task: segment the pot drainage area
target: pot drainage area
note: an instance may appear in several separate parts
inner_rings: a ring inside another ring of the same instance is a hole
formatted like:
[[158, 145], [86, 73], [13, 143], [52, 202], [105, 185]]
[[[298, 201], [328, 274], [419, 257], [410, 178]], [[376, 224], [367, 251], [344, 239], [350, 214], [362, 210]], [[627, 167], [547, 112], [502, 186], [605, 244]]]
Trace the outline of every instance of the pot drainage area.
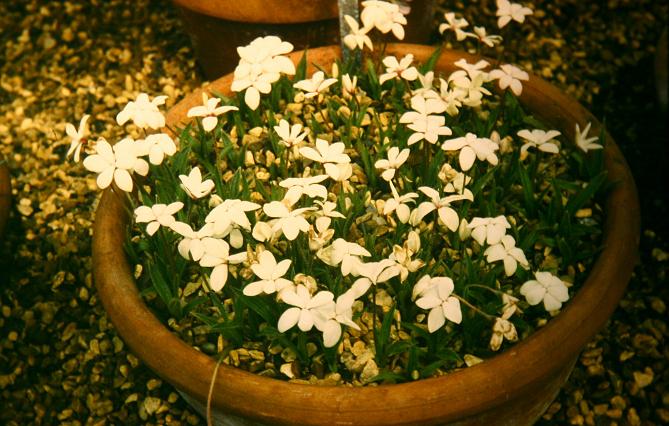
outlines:
[[[116, 113], [139, 92], [168, 95], [167, 108], [204, 82], [191, 44], [172, 5], [163, 1], [68, 1], [28, 0], [0, 2], [0, 157], [6, 157], [12, 184], [12, 206], [4, 234], [0, 239], [0, 423], [10, 425], [43, 424], [206, 424], [168, 383], [164, 383], [126, 349], [98, 301], [91, 277], [91, 232], [97, 192], [93, 175], [65, 160], [69, 142], [64, 129], [67, 122], [77, 124], [83, 113], [91, 114], [92, 132], [113, 141], [123, 136], [115, 121]], [[606, 2], [581, 2], [573, 0], [522, 1], [535, 11], [513, 40], [507, 40], [508, 58], [554, 83], [579, 100], [607, 125], [635, 174], [642, 207], [642, 239], [638, 264], [626, 295], [605, 329], [584, 349], [569, 380], [538, 424], [601, 424], [657, 425], [669, 423], [669, 331], [666, 324], [669, 289], [666, 285], [669, 268], [669, 202], [666, 189], [669, 142], [665, 122], [666, 106], [659, 101], [658, 88], [664, 87], [666, 100], [666, 67], [657, 67], [660, 36], [667, 23], [668, 4], [651, 0], [610, 0]], [[494, 1], [454, 2], [438, 0], [435, 28], [446, 10], [452, 10], [495, 33]]]

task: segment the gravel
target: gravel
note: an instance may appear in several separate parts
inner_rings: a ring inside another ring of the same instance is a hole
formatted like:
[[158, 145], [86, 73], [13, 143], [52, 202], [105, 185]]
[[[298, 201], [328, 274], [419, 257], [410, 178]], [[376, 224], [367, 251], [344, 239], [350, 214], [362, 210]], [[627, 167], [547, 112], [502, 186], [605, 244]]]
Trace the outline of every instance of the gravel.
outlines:
[[[163, 1], [100, 0], [74, 1], [23, 0], [0, 3], [0, 156], [6, 156], [11, 170], [14, 203], [5, 236], [0, 247], [0, 423], [11, 425], [40, 424], [205, 424], [168, 384], [164, 383], [127, 351], [100, 305], [91, 278], [91, 223], [97, 196], [94, 177], [64, 159], [69, 143], [65, 136], [64, 122], [76, 123], [84, 113], [92, 114], [93, 132], [114, 141], [121, 135], [113, 123], [117, 111], [140, 91], [169, 96], [168, 107], [203, 82], [194, 60], [193, 50], [171, 5]], [[565, 89], [606, 121], [636, 174], [642, 202], [643, 220], [640, 260], [628, 292], [607, 327], [585, 348], [567, 385], [539, 423], [544, 424], [602, 424], [657, 425], [669, 423], [669, 333], [666, 322], [669, 291], [666, 285], [669, 266], [666, 183], [667, 131], [655, 98], [653, 61], [656, 43], [667, 24], [667, 4], [649, 0], [615, 0], [592, 2], [573, 0], [526, 1], [535, 11], [516, 40], [510, 39], [506, 55]], [[475, 8], [491, 8], [493, 1], [439, 1], [440, 8], [459, 11], [472, 22], [493, 29], [494, 17], [482, 18]]]

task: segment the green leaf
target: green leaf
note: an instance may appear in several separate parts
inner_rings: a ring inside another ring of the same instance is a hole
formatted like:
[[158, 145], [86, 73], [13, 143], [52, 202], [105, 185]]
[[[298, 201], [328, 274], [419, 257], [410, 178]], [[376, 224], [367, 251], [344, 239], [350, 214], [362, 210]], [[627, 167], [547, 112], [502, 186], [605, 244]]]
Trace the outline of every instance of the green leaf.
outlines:
[[571, 215], [574, 215], [579, 209], [585, 205], [585, 203], [593, 197], [606, 181], [607, 177], [607, 172], [603, 171], [589, 182], [587, 186], [580, 192], [569, 200], [566, 207], [567, 212]]

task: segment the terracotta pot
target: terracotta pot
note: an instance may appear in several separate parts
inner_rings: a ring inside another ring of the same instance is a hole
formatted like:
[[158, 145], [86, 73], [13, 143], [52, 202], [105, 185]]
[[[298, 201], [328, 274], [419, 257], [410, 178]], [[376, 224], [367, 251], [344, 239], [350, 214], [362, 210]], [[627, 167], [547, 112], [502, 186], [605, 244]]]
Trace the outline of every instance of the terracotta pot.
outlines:
[[0, 238], [2, 238], [9, 215], [11, 204], [11, 183], [9, 171], [6, 164], [0, 164]]
[[[339, 33], [337, 0], [193, 0], [172, 0], [178, 7], [186, 30], [190, 35], [200, 64], [207, 78], [212, 80], [232, 71], [240, 60], [235, 47], [246, 45], [259, 36], [276, 35], [294, 45], [296, 50], [339, 43]], [[419, 43], [427, 43], [434, 29], [433, 23], [435, 6], [435, 0], [411, 0], [412, 11], [408, 16], [405, 41]]]
[[[613, 189], [607, 201], [603, 251], [595, 263], [586, 282], [558, 316], [527, 339], [481, 364], [441, 377], [402, 384], [355, 388], [300, 385], [258, 376], [223, 364], [218, 372], [213, 393], [213, 406], [226, 420], [242, 418], [267, 424], [365, 424], [369, 425], [444, 424], [474, 425], [487, 424], [524, 425], [533, 423], [549, 405], [567, 378], [582, 348], [604, 325], [622, 296], [636, 260], [639, 235], [639, 206], [633, 178], [617, 146], [607, 133], [605, 159]], [[139, 358], [166, 380], [185, 393], [196, 406], [204, 406], [216, 361], [182, 342], [158, 321], [140, 298], [122, 249], [128, 218], [114, 192], [105, 191], [96, 215], [93, 246], [94, 276], [100, 298], [119, 333]], [[521, 102], [542, 120], [561, 131], [570, 140], [573, 136], [575, 122], [583, 128], [590, 121], [597, 135], [601, 125], [581, 105], [541, 79], [532, 76], [524, 85]], [[173, 108], [168, 115], [168, 123], [173, 125], [184, 119], [188, 107], [202, 102], [199, 89]], [[391, 45], [388, 50], [390, 54], [401, 55], [411, 52], [423, 62], [434, 51], [431, 47], [415, 45]], [[309, 63], [318, 63], [325, 67], [340, 53], [336, 47], [326, 47], [310, 51]], [[461, 52], [445, 51], [435, 67], [443, 73], [451, 72], [455, 60], [465, 56], [471, 62], [478, 58]], [[208, 90], [229, 94], [230, 75], [210, 84]], [[292, 57], [297, 62], [301, 53], [295, 53]]]

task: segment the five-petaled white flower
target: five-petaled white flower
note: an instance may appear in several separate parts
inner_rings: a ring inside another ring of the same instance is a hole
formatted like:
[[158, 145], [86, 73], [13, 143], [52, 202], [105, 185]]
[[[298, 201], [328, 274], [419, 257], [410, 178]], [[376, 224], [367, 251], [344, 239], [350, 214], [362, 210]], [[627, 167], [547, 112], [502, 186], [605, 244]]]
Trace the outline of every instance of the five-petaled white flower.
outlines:
[[158, 230], [160, 226], [171, 227], [176, 221], [174, 214], [181, 210], [184, 204], [180, 202], [175, 202], [168, 205], [164, 204], [155, 204], [151, 206], [139, 206], [134, 210], [136, 223], [148, 223], [146, 230], [149, 235], [153, 235]]
[[284, 303], [294, 306], [286, 310], [279, 318], [277, 327], [278, 331], [282, 333], [297, 325], [300, 330], [304, 332], [311, 330], [315, 324], [318, 329], [322, 329], [327, 319], [335, 316], [335, 308], [334, 295], [328, 291], [321, 291], [317, 293], [312, 297], [307, 288], [303, 284], [298, 284], [295, 289], [289, 288], [282, 292], [281, 297]]
[[305, 92], [303, 97], [308, 98], [315, 97], [324, 92], [328, 89], [328, 87], [336, 83], [338, 79], [334, 78], [325, 78], [325, 75], [323, 71], [318, 71], [313, 74], [311, 79], [307, 79], [299, 81], [293, 84], [294, 87], [299, 89]]
[[175, 154], [177, 149], [175, 142], [168, 134], [164, 133], [150, 134], [142, 141], [136, 141], [141, 146], [140, 150], [142, 155], [148, 155], [150, 164], [161, 165], [165, 156], [171, 156]]
[[412, 54], [406, 54], [399, 62], [395, 56], [387, 56], [382, 61], [386, 68], [386, 72], [379, 76], [379, 83], [382, 84], [386, 81], [395, 78], [400, 77], [405, 80], [410, 81], [415, 81], [418, 77], [418, 70], [413, 66], [411, 66], [414, 58]]
[[283, 198], [291, 205], [295, 204], [300, 199], [302, 195], [306, 195], [311, 198], [319, 197], [325, 200], [327, 197], [328, 192], [326, 187], [320, 184], [322, 182], [328, 178], [328, 175], [319, 175], [303, 178], [288, 178], [279, 182], [279, 186], [288, 189]]
[[485, 27], [479, 26], [474, 26], [474, 33], [469, 33], [468, 36], [475, 38], [481, 43], [489, 47], [493, 47], [498, 44], [502, 41], [502, 37], [498, 35], [488, 35]]
[[352, 77], [348, 74], [343, 74], [341, 83], [342, 89], [342, 96], [347, 99], [352, 98], [356, 94], [357, 86], [357, 74]]
[[486, 241], [488, 245], [498, 244], [506, 233], [506, 229], [511, 228], [510, 224], [504, 215], [500, 215], [496, 217], [474, 217], [466, 227], [471, 230], [471, 236], [482, 246]]
[[346, 276], [350, 274], [359, 275], [357, 270], [362, 263], [359, 257], [368, 257], [372, 254], [359, 244], [349, 242], [342, 238], [338, 238], [329, 246], [322, 249], [317, 252], [317, 257], [330, 266], [336, 266], [340, 265], [342, 275]]
[[[445, 323], [446, 319], [456, 324], [460, 324], [462, 320], [462, 315], [459, 298], [451, 295], [454, 289], [454, 284], [451, 278], [447, 277], [437, 277], [431, 278], [428, 274], [420, 279], [414, 288], [414, 295], [421, 295], [415, 302], [418, 307], [430, 311], [428, 315], [428, 331], [432, 333], [440, 329]], [[417, 286], [420, 291], [415, 291]]]
[[221, 290], [227, 282], [228, 272], [228, 265], [241, 263], [245, 261], [247, 257], [246, 251], [230, 255], [228, 243], [221, 239], [208, 237], [201, 240], [204, 247], [204, 253], [199, 261], [200, 266], [205, 267], [212, 267], [213, 269], [210, 275], [209, 284], [212, 290], [217, 292]]
[[[475, 63], [469, 63], [466, 59], [462, 58], [454, 62], [457, 67], [466, 72], [467, 76], [472, 79], [473, 79], [482, 74], [484, 77], [483, 81], [485, 82], [489, 81], [489, 77], [485, 69], [491, 64], [485, 60], [480, 60]], [[462, 71], [456, 71], [449, 76], [449, 81], [450, 80], [458, 76], [462, 75]]]
[[499, 80], [499, 85], [500, 89], [505, 90], [508, 86], [516, 96], [520, 96], [522, 92], [522, 85], [521, 80], [526, 81], [530, 79], [528, 73], [510, 64], [502, 64], [499, 69], [492, 70], [489, 75], [493, 79]]
[[502, 28], [508, 24], [512, 20], [513, 20], [519, 23], [523, 23], [526, 15], [530, 15], [534, 12], [529, 8], [517, 3], [512, 3], [508, 0], [496, 0], [497, 9], [496, 16], [498, 16], [498, 27]]
[[536, 305], [543, 301], [544, 307], [547, 311], [554, 311], [560, 309], [563, 303], [569, 299], [568, 288], [564, 282], [558, 277], [548, 272], [536, 272], [535, 275], [536, 280], [530, 280], [526, 282], [521, 286], [520, 291], [530, 305]]
[[410, 272], [415, 272], [426, 264], [420, 259], [411, 259], [420, 249], [420, 236], [413, 230], [408, 233], [407, 239], [402, 246], [395, 244], [393, 247], [393, 252], [389, 255], [389, 259], [395, 262], [395, 263], [399, 269], [400, 282], [403, 282], [407, 279]]
[[398, 147], [393, 146], [387, 151], [388, 158], [379, 160], [375, 162], [375, 168], [384, 170], [381, 175], [384, 180], [391, 181], [395, 175], [396, 171], [401, 165], [405, 163], [408, 158], [410, 153], [410, 149], [406, 148], [400, 151]]
[[431, 144], [435, 144], [438, 140], [439, 136], [447, 136], [452, 134], [452, 130], [445, 125], [445, 117], [441, 115], [431, 115], [444, 113], [445, 105], [441, 99], [427, 98], [421, 95], [416, 95], [411, 98], [411, 106], [413, 110], [404, 113], [400, 118], [400, 123], [406, 124], [409, 123], [407, 127], [415, 132], [408, 139], [407, 144], [412, 145], [424, 139]]
[[520, 153], [520, 159], [522, 160], [526, 158], [528, 154], [527, 150], [532, 147], [536, 147], [538, 150], [549, 153], [557, 154], [559, 151], [559, 147], [558, 142], [553, 139], [562, 134], [558, 130], [552, 130], [546, 131], [538, 129], [529, 130], [525, 129], [517, 132], [517, 135], [526, 140], [526, 143], [521, 146]]
[[322, 233], [330, 227], [331, 222], [332, 218], [346, 218], [343, 214], [335, 210], [337, 206], [335, 202], [329, 201], [325, 201], [315, 200], [315, 203], [321, 207], [321, 209], [314, 212], [314, 216], [316, 216], [315, 225], [317, 230]]
[[146, 93], [140, 93], [137, 97], [135, 101], [129, 101], [121, 112], [117, 113], [116, 120], [119, 125], [122, 125], [131, 119], [134, 124], [141, 128], [159, 129], [165, 126], [165, 116], [159, 111], [158, 106], [163, 105], [168, 96], [157, 96], [151, 101]]
[[178, 251], [183, 258], [193, 260], [197, 262], [201, 259], [205, 251], [203, 240], [208, 237], [212, 237], [213, 233], [213, 223], [206, 223], [199, 231], [194, 231], [190, 225], [184, 222], [176, 221], [171, 225], [171, 229], [183, 237], [177, 247]]
[[358, 49], [362, 50], [364, 46], [366, 46], [373, 51], [373, 45], [371, 40], [367, 33], [372, 28], [366, 27], [360, 28], [359, 24], [351, 15], [345, 15], [344, 18], [350, 29], [344, 38], [344, 43], [349, 49], [353, 50]]
[[481, 161], [487, 161], [493, 165], [498, 165], [498, 158], [495, 153], [499, 146], [487, 138], [480, 138], [472, 133], [468, 133], [463, 137], [456, 138], [445, 141], [440, 148], [447, 151], [460, 150], [459, 163], [462, 170], [466, 171], [470, 169], [477, 158]]
[[370, 286], [385, 282], [394, 277], [400, 274], [400, 268], [397, 266], [395, 261], [390, 259], [384, 259], [377, 262], [370, 262], [358, 264], [357, 272], [361, 277], [354, 282], [350, 290], [354, 293], [355, 298], [359, 298], [366, 293]]
[[469, 25], [466, 19], [463, 18], [459, 19], [455, 17], [455, 13], [449, 12], [448, 13], [444, 13], [445, 23], [440, 24], [438, 29], [440, 34], [443, 34], [445, 30], [450, 30], [454, 32], [456, 36], [457, 41], [462, 41], [471, 33], [461, 30]]
[[483, 95], [491, 95], [491, 92], [482, 85], [489, 80], [489, 74], [486, 72], [475, 72], [474, 76], [463, 70], [452, 73], [449, 77], [449, 81], [458, 92], [456, 92], [457, 98], [461, 103], [471, 107], [477, 107], [481, 105], [483, 97]]
[[75, 162], [79, 162], [81, 149], [87, 142], [86, 136], [88, 132], [88, 127], [87, 122], [90, 116], [88, 114], [84, 114], [80, 121], [78, 129], [77, 129], [70, 123], [66, 123], [65, 128], [66, 133], [71, 140], [70, 146], [66, 154], [66, 158], [72, 155]]
[[333, 163], [337, 164], [350, 163], [350, 157], [344, 153], [345, 145], [343, 142], [329, 143], [325, 140], [316, 138], [315, 148], [309, 147], [304, 147], [300, 148], [300, 154], [304, 157], [313, 161], [321, 163]]
[[402, 13], [398, 5], [383, 1], [372, 0], [361, 2], [363, 8], [360, 17], [364, 27], [370, 28], [374, 27], [384, 34], [392, 31], [395, 37], [402, 41], [404, 37], [404, 30], [403, 25], [407, 25], [407, 21]]
[[391, 192], [393, 198], [386, 200], [384, 204], [383, 213], [384, 215], [388, 215], [395, 211], [397, 216], [401, 223], [407, 223], [410, 218], [411, 211], [407, 203], [415, 203], [414, 199], [419, 197], [418, 193], [410, 192], [400, 196], [392, 182], [390, 182]]
[[148, 162], [138, 157], [141, 155], [139, 146], [132, 138], [125, 138], [112, 147], [107, 141], [101, 138], [96, 145], [96, 153], [85, 158], [83, 162], [85, 169], [98, 173], [97, 184], [100, 189], [104, 189], [108, 187], [113, 180], [120, 189], [126, 192], [131, 192], [133, 188], [133, 181], [131, 175], [131, 171], [143, 176], [145, 176], [149, 170]]
[[262, 293], [267, 294], [271, 294], [279, 292], [292, 286], [292, 281], [283, 278], [291, 264], [291, 259], [284, 259], [277, 263], [275, 256], [268, 250], [264, 250], [258, 256], [258, 263], [253, 263], [250, 267], [253, 272], [260, 280], [249, 284], [243, 289], [243, 293], [248, 296], [255, 296]]
[[194, 167], [188, 175], [178, 175], [181, 182], [181, 186], [191, 199], [197, 199], [201, 198], [209, 194], [213, 189], [215, 185], [213, 181], [209, 179], [203, 181], [200, 169], [198, 167]]
[[304, 216], [307, 211], [317, 210], [313, 207], [300, 208], [291, 210], [283, 203], [279, 201], [272, 201], [263, 205], [263, 210], [266, 215], [273, 219], [270, 223], [273, 233], [282, 232], [289, 241], [295, 240], [300, 232], [308, 233], [309, 229], [309, 225]]
[[243, 237], [241, 233], [240, 228], [250, 231], [252, 226], [246, 215], [246, 212], [254, 211], [260, 209], [261, 205], [249, 201], [237, 199], [226, 199], [220, 204], [213, 208], [205, 218], [205, 223], [213, 223], [214, 229], [214, 236], [218, 238], [223, 238], [230, 235], [230, 244], [236, 248], [240, 248], [243, 243]]
[[187, 117], [202, 117], [202, 125], [204, 130], [208, 132], [214, 129], [218, 122], [218, 116], [228, 112], [238, 110], [238, 107], [229, 105], [217, 106], [221, 99], [216, 97], [209, 98], [206, 92], [202, 92], [202, 97], [203, 105], [200, 105], [190, 108], [187, 113]]
[[599, 137], [587, 137], [591, 127], [592, 122], [588, 122], [588, 123], [582, 132], [581, 131], [578, 123], [575, 124], [575, 142], [576, 146], [586, 153], [591, 150], [603, 149], [603, 145], [594, 142], [599, 141]]
[[[342, 332], [341, 325], [344, 325], [360, 331], [360, 327], [352, 320], [352, 306], [355, 301], [355, 297], [351, 291], [347, 291], [338, 297], [335, 304], [334, 314], [323, 323], [322, 328], [324, 344], [325, 347], [332, 347], [339, 341]], [[317, 329], [320, 325], [318, 320], [316, 323]], [[323, 310], [328, 313], [332, 311]], [[320, 316], [322, 311], [318, 311]]]
[[274, 130], [281, 139], [280, 142], [287, 147], [291, 148], [299, 146], [310, 132], [309, 128], [304, 128], [304, 132], [302, 125], [298, 123], [291, 126], [285, 119], [281, 119], [278, 125], [274, 126]]
[[514, 238], [510, 235], [504, 235], [501, 239], [499, 243], [492, 245], [485, 250], [484, 254], [488, 263], [499, 261], [503, 261], [505, 272], [507, 276], [513, 275], [516, 271], [518, 264], [525, 269], [529, 269], [529, 264], [523, 251], [515, 245], [516, 243]]
[[248, 107], [254, 110], [259, 106], [260, 98], [260, 93], [266, 94], [271, 92], [271, 84], [277, 81], [282, 73], [290, 75], [295, 74], [295, 67], [292, 61], [284, 55], [292, 51], [293, 45], [275, 36], [257, 37], [249, 45], [236, 48], [241, 59], [233, 74], [233, 81], [230, 89], [235, 92], [245, 91], [244, 100]]
[[430, 201], [423, 202], [415, 209], [411, 212], [411, 224], [416, 225], [428, 214], [437, 209], [439, 219], [452, 231], [457, 230], [460, 222], [457, 212], [450, 206], [451, 202], [465, 200], [473, 201], [473, 194], [469, 189], [465, 189], [464, 193], [451, 195], [441, 198], [438, 191], [430, 187], [422, 186], [417, 189], [430, 198]]

